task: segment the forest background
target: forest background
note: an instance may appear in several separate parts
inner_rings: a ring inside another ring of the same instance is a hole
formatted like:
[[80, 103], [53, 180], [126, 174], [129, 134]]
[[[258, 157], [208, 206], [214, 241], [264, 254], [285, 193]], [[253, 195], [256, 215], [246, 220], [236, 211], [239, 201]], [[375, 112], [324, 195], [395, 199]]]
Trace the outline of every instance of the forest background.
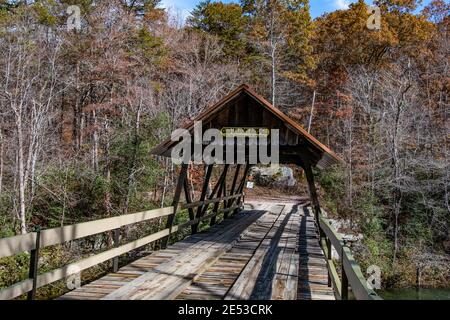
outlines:
[[[420, 0], [379, 0], [372, 2], [381, 9], [381, 30], [372, 30], [366, 26], [371, 12], [362, 0], [352, 3], [347, 10], [339, 10], [311, 19], [309, 0], [243, 0], [239, 3], [200, 2], [185, 21], [175, 12], [162, 8], [159, 0], [125, 1], [62, 0], [18, 1], [0, 1], [0, 237], [7, 237], [41, 228], [49, 228], [160, 207], [170, 203], [177, 169], [167, 160], [150, 157], [148, 151], [183, 122], [192, 118], [242, 83], [248, 84], [299, 123], [308, 128], [311, 119], [311, 133], [342, 156], [346, 165], [317, 173], [323, 206], [335, 217], [349, 221], [352, 230], [365, 236], [356, 253], [362, 266], [377, 265], [382, 267], [384, 287], [411, 286], [415, 281], [416, 269], [423, 270], [423, 283], [430, 287], [449, 286], [450, 215], [449, 126], [449, 4], [442, 0], [433, 0], [419, 10]], [[28, 256], [24, 255], [0, 260], [0, 287], [9, 285], [26, 276]], [[75, 250], [49, 249], [41, 263], [48, 268], [74, 259]], [[72, 5], [80, 7], [81, 27], [69, 30], [67, 8]], [[194, 179], [202, 174], [193, 168], [190, 173]]]

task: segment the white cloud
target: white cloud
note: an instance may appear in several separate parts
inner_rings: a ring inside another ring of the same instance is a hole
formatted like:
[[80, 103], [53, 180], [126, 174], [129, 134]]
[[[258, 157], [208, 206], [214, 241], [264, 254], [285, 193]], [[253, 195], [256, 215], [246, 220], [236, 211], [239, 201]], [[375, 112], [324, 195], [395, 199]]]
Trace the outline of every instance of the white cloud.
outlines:
[[169, 13], [172, 17], [176, 17], [180, 19], [184, 22], [190, 14], [190, 13], [192, 9], [187, 5], [186, 1], [178, 0], [163, 0], [160, 5], [160, 7], [165, 8]]
[[334, 0], [334, 6], [338, 9], [348, 9], [350, 4], [353, 1], [345, 0]]

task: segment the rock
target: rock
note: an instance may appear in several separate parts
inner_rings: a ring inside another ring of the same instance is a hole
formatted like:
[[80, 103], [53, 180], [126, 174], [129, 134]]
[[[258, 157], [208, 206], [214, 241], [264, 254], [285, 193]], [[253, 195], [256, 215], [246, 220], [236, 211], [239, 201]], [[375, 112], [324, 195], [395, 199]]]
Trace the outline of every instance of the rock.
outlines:
[[291, 168], [285, 167], [281, 167], [280, 169], [281, 173], [281, 177], [278, 179], [277, 183], [289, 187], [295, 187], [297, 184], [297, 182], [295, 178], [294, 177], [294, 172]]
[[364, 239], [364, 235], [362, 234], [349, 234], [342, 232], [345, 230], [352, 230], [350, 221], [348, 220], [341, 220], [329, 219], [329, 221], [332, 227], [341, 235], [342, 239], [346, 245], [352, 246], [359, 243]]
[[329, 221], [331, 225], [335, 230], [339, 232], [340, 230], [345, 229], [350, 229], [350, 225], [351, 225], [349, 220], [341, 220], [329, 219]]
[[342, 234], [342, 238], [345, 244], [346, 243], [355, 243], [360, 241], [363, 240], [364, 236], [361, 234], [356, 235], [348, 234]]
[[272, 166], [270, 167], [254, 167], [251, 173], [254, 178], [254, 180], [258, 185], [263, 186], [288, 187], [294, 187], [298, 184], [294, 177], [294, 173], [292, 169], [287, 167], [278, 167]]

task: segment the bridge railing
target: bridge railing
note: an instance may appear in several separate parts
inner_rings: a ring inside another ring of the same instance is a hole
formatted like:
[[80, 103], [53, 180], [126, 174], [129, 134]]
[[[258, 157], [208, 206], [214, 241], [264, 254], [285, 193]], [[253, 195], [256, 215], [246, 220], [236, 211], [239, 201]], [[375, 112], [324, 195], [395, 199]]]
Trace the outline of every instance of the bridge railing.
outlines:
[[[326, 218], [321, 214], [318, 219], [318, 226], [320, 230], [321, 240], [321, 245], [327, 259], [328, 273], [328, 285], [333, 287], [335, 292], [336, 298], [343, 300], [349, 300], [349, 286], [351, 287], [354, 297], [358, 300], [382, 300], [375, 291], [371, 289], [367, 286], [367, 282], [362, 272], [349, 247], [346, 246], [339, 233], [334, 229]], [[340, 277], [332, 257], [332, 249], [334, 248], [340, 257], [341, 265], [341, 277]]]
[[[236, 195], [181, 205], [181, 209], [186, 209], [200, 205], [218, 204], [222, 202], [232, 204], [221, 209], [216, 209], [210, 214], [189, 220], [188, 222], [170, 227], [126, 244], [120, 245], [120, 231], [122, 227], [144, 222], [159, 218], [168, 217], [176, 214], [175, 207], [170, 207], [132, 214], [125, 215], [99, 220], [35, 232], [8, 238], [0, 239], [0, 259], [16, 255], [25, 252], [30, 252], [29, 278], [4, 289], [0, 290], [0, 300], [10, 300], [28, 293], [28, 299], [34, 299], [38, 288], [65, 279], [70, 276], [97, 265], [112, 260], [114, 272], [118, 270], [118, 257], [129, 252], [167, 237], [188, 227], [196, 225], [205, 220], [214, 218], [221, 213], [227, 214], [239, 208], [239, 204], [235, 204], [236, 200], [241, 198], [243, 194]], [[39, 255], [39, 249], [68, 242], [103, 233], [114, 230], [114, 248], [88, 257], [60, 268], [42, 274], [38, 273]]]

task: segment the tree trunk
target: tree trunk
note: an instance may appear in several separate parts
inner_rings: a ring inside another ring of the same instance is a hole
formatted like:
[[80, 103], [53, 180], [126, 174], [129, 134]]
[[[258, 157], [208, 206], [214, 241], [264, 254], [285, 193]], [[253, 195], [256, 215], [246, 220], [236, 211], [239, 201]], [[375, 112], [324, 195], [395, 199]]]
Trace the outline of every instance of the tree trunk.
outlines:
[[271, 56], [272, 62], [271, 80], [272, 84], [272, 105], [275, 106], [276, 104], [276, 68], [275, 53], [276, 51], [275, 44], [273, 44]]
[[111, 169], [110, 148], [110, 143], [108, 133], [109, 129], [108, 120], [106, 116], [105, 115], [104, 119], [105, 143], [105, 177], [108, 185], [107, 190], [105, 194], [105, 203], [104, 203], [107, 214], [107, 216], [111, 216], [111, 206], [112, 208], [111, 201]]
[[3, 180], [3, 176], [4, 158], [4, 147], [2, 131], [2, 127], [0, 127], [0, 198], [2, 194]]
[[271, 81], [272, 89], [271, 87], [272, 95], [272, 105], [275, 106], [277, 101], [276, 100], [277, 95], [276, 88], [276, 76], [277, 78], [276, 69], [276, 58], [277, 42], [275, 34], [276, 21], [274, 20], [276, 19], [274, 9], [272, 8], [270, 12], [270, 30], [269, 28], [270, 36], [270, 47], [271, 69]]
[[93, 137], [92, 156], [92, 165], [95, 172], [98, 172], [99, 167], [98, 160], [98, 150], [99, 140], [97, 130], [97, 118], [95, 110], [93, 112], [94, 130]]
[[128, 174], [127, 189], [127, 194], [123, 211], [123, 215], [128, 213], [130, 199], [132, 194], [134, 179], [135, 172], [137, 163], [137, 156], [140, 144], [140, 140], [139, 136], [141, 116], [142, 101], [140, 101], [136, 116], [136, 121], [134, 130], [133, 145], [133, 152], [131, 164]]
[[26, 211], [25, 188], [25, 177], [24, 154], [24, 147], [22, 127], [22, 123], [21, 112], [16, 112], [16, 119], [17, 141], [18, 146], [17, 153], [17, 163], [19, 190], [18, 189], [19, 195], [19, 214], [21, 233], [25, 234], [27, 233], [26, 220]]

